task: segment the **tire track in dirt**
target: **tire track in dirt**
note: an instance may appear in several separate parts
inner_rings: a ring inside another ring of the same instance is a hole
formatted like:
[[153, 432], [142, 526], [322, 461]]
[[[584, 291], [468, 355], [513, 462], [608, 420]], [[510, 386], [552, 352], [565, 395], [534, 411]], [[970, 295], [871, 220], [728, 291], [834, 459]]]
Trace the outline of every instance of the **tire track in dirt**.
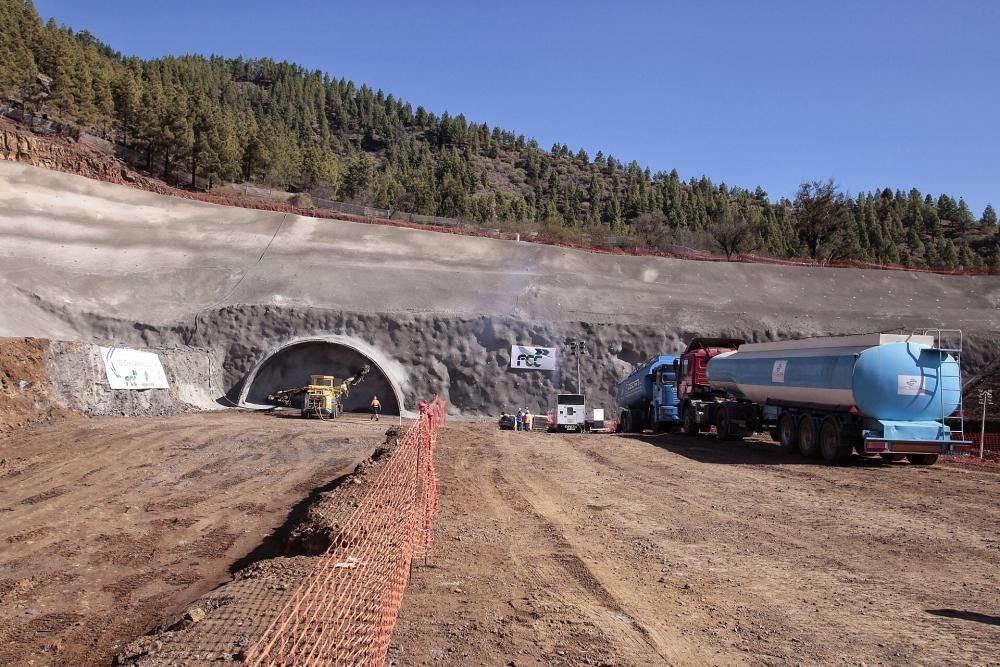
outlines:
[[[943, 628], [927, 614], [928, 597], [954, 598], [949, 586], [929, 585], [925, 575], [934, 572], [933, 580], [941, 580], [941, 573], [927, 557], [943, 550], [943, 557], [955, 548], [957, 535], [969, 535], [971, 543], [960, 545], [974, 563], [997, 562], [978, 547], [991, 516], [1000, 518], [994, 507], [971, 518], [973, 525], [960, 531], [951, 526], [953, 519], [898, 509], [913, 495], [927, 501], [926, 477], [964, 488], [963, 474], [946, 469], [915, 469], [897, 466], [831, 468], [797, 462], [792, 465], [728, 465], [709, 468], [726, 473], [722, 479], [703, 478], [688, 487], [688, 510], [715, 517], [711, 521], [747, 547], [746, 566], [737, 563], [729, 569], [756, 600], [755, 607], [805, 645], [841, 646], [846, 654], [855, 648], [848, 638], [867, 635], [872, 638], [876, 654], [885, 654], [900, 664], [948, 662], [957, 651], [979, 660], [985, 659], [981, 641], [946, 647], [926, 640], [926, 633]], [[642, 452], [642, 467], [628, 464], [636, 460], [630, 455], [618, 457], [628, 478], [654, 499], [658, 496], [651, 472], [689, 476], [690, 461], [670, 459], [670, 469], [650, 464], [648, 452]], [[631, 454], [635, 442], [608, 439], [584, 445], [584, 455], [610, 462], [602, 453], [610, 442]], [[983, 591], [995, 590], [996, 577], [986, 566], [960, 577]], [[705, 497], [700, 490], [731, 484], [740, 477], [742, 490], [740, 500]], [[996, 487], [997, 477], [973, 475], [969, 494], [952, 491], [941, 496], [941, 502], [950, 497], [972, 498], [982, 483]], [[822, 634], [815, 619], [823, 616], [829, 626]], [[567, 469], [576, 469], [575, 461], [567, 461]], [[649, 512], [632, 515], [639, 519], [650, 516]], [[964, 604], [973, 603], [974, 597], [965, 597]], [[926, 533], [925, 541], [912, 538]], [[660, 503], [669, 506], [669, 496]]]
[[[978, 619], [1000, 618], [1000, 508], [990, 500], [1000, 493], [1000, 474], [943, 467], [917, 469], [902, 465], [857, 465], [833, 468], [786, 457], [766, 442], [726, 445], [711, 438], [587, 436], [496, 432], [494, 424], [452, 424], [442, 434], [438, 457], [443, 496], [437, 526], [442, 536], [432, 556], [433, 568], [415, 570], [404, 603], [391, 664], [740, 664], [789, 665], [829, 663], [903, 665], [993, 664], [1000, 651], [1000, 627]], [[494, 633], [504, 637], [489, 654], [465, 648]], [[509, 624], [495, 598], [511, 598]], [[588, 628], [568, 642], [562, 626]]]
[[524, 517], [531, 517], [547, 537], [546, 554], [534, 554], [526, 561], [524, 557], [512, 556], [520, 567], [527, 562], [537, 576], [562, 603], [579, 611], [592, 623], [604, 631], [614, 646], [616, 654], [630, 664], [641, 664], [650, 658], [651, 652], [660, 658], [666, 659], [658, 636], [626, 610], [618, 600], [577, 553], [572, 543], [566, 539], [565, 528], [548, 511], [552, 508], [538, 498], [518, 490], [524, 487], [522, 478], [511, 484], [499, 471], [494, 471], [493, 482], [506, 502], [524, 522]]
[[[582, 610], [595, 619], [609, 619], [622, 640], [618, 646], [634, 649], [623, 653], [637, 664], [650, 664], [660, 661], [670, 664], [697, 665], [720, 664], [741, 664], [742, 656], [720, 654], [690, 642], [665, 621], [662, 591], [652, 600], [643, 589], [643, 581], [630, 581], [616, 572], [641, 571], [647, 569], [649, 563], [637, 562], [622, 547], [627, 537], [623, 533], [610, 530], [596, 536], [583, 534], [580, 528], [594, 522], [577, 508], [586, 506], [584, 500], [566, 488], [562, 480], [543, 474], [531, 472], [537, 468], [517, 460], [520, 449], [504, 448], [511, 457], [503, 468], [517, 471], [506, 484], [527, 499], [536, 517], [554, 528], [561, 542], [570, 554], [564, 561], [568, 573], [582, 583], [600, 605], [581, 605]], [[620, 517], [605, 514], [605, 520], [619, 522]], [[566, 469], [576, 469], [577, 462], [566, 461]], [[615, 522], [608, 526], [619, 527]]]

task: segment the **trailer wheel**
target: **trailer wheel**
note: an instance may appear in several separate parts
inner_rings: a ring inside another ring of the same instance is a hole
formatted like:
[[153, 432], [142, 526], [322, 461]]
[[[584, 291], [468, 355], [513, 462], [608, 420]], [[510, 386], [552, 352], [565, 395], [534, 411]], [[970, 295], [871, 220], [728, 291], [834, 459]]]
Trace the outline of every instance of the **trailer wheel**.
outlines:
[[778, 439], [783, 450], [790, 454], [799, 450], [799, 435], [797, 425], [795, 419], [791, 413], [783, 412], [778, 421], [777, 428]]
[[801, 418], [798, 425], [799, 441], [799, 448], [802, 455], [807, 458], [815, 458], [820, 452], [819, 436], [816, 421], [813, 417], [806, 415]]
[[883, 461], [887, 462], [891, 462], [900, 461], [907, 457], [905, 454], [891, 453], [882, 453], [879, 455]]
[[834, 418], [828, 417], [823, 421], [820, 433], [820, 447], [824, 462], [831, 465], [845, 462], [849, 459], [853, 451], [853, 445], [842, 438], [840, 425]]
[[928, 466], [933, 465], [938, 460], [938, 454], [907, 454], [906, 457], [911, 465]]

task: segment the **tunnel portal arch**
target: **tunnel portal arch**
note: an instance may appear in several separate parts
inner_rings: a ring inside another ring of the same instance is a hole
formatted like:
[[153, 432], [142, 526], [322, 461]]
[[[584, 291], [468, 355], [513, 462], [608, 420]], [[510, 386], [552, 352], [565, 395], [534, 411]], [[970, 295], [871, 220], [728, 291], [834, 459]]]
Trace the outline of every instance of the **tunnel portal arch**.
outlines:
[[237, 404], [243, 407], [268, 405], [267, 395], [276, 391], [304, 386], [313, 374], [334, 375], [338, 381], [356, 373], [365, 363], [372, 368], [363, 382], [353, 388], [344, 402], [345, 412], [367, 411], [372, 395], [378, 395], [384, 414], [407, 414], [399, 379], [384, 364], [375, 360], [373, 353], [352, 340], [341, 336], [330, 335], [296, 339], [284, 344], [262, 356], [247, 375], [242, 385]]

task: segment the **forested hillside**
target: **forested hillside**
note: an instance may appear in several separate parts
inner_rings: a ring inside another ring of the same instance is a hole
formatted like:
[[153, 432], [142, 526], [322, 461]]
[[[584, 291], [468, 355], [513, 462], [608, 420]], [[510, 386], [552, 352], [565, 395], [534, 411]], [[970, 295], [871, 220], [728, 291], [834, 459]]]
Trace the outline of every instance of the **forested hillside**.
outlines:
[[455, 217], [493, 226], [507, 223], [540, 226], [545, 233], [600, 242], [611, 236], [630, 236], [637, 245], [658, 249], [673, 244], [726, 252], [833, 260], [853, 259], [911, 266], [972, 267], [1000, 264], [997, 246], [997, 215], [990, 205], [977, 217], [959, 197], [884, 189], [848, 196], [831, 183], [806, 182], [794, 200], [772, 200], [763, 189], [734, 187], [702, 177], [682, 180], [676, 171], [652, 173], [636, 163], [555, 144], [547, 151], [523, 135], [470, 121], [462, 115], [436, 114], [371, 88], [284, 62], [189, 56], [144, 61], [119, 54], [86, 31], [77, 32], [50, 21], [44, 26], [30, 0], [0, 0], [0, 107], [29, 120], [52, 120], [61, 131], [94, 133], [117, 143], [134, 165], [197, 188], [212, 182], [249, 182], [416, 213]]

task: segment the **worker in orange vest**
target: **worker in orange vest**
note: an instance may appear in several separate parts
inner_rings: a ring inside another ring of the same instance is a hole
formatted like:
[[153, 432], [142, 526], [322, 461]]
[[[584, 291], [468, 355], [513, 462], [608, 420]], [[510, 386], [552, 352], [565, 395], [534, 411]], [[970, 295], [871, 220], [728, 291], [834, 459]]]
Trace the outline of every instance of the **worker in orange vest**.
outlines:
[[375, 421], [379, 421], [379, 417], [381, 409], [381, 404], [377, 397], [373, 395], [373, 397], [370, 403], [370, 421], [374, 419]]
[[433, 426], [433, 415], [429, 409], [429, 405], [425, 400], [421, 400], [418, 405], [419, 413], [421, 417], [426, 416], [428, 422], [428, 426], [431, 427]]

